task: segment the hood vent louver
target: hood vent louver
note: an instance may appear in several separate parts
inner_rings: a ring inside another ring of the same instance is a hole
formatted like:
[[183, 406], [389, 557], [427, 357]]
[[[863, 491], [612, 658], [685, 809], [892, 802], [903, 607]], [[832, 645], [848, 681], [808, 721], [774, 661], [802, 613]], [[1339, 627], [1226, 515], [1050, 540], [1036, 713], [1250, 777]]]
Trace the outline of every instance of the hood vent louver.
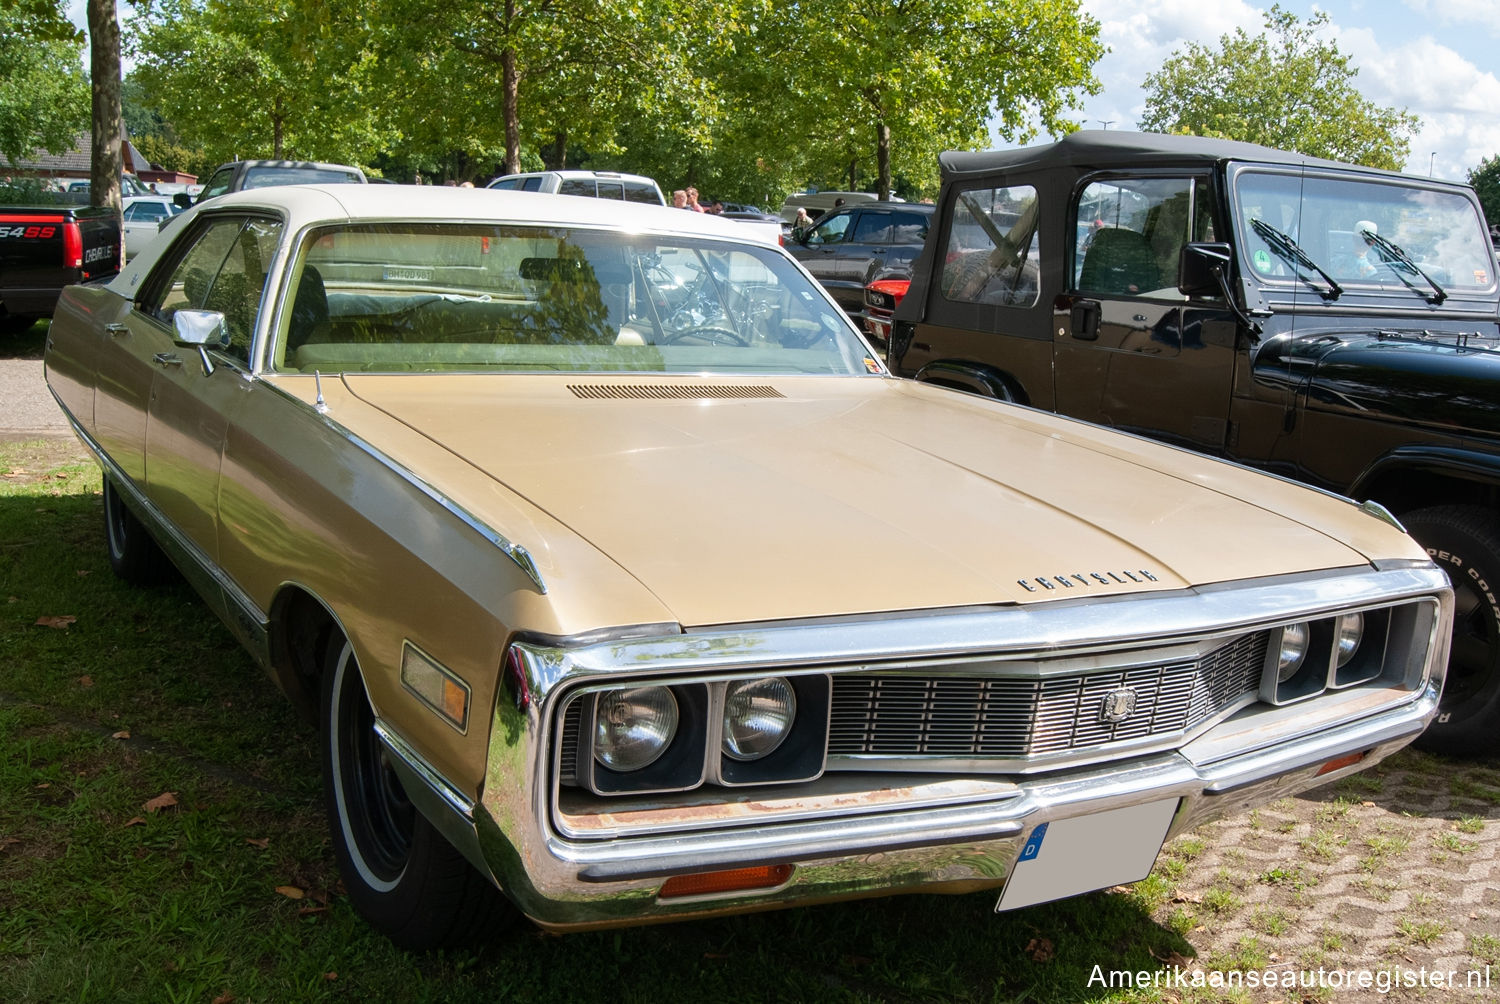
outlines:
[[601, 383], [568, 385], [569, 390], [578, 398], [593, 399], [663, 399], [686, 400], [742, 399], [781, 398], [785, 396], [773, 387], [765, 385], [654, 384]]

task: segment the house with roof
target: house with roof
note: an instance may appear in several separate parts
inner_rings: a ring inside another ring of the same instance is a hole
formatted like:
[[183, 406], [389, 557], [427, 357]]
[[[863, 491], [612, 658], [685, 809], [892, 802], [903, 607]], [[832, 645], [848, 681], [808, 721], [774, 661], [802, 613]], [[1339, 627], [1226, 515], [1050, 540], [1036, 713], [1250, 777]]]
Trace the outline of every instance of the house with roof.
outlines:
[[[42, 150], [16, 161], [0, 158], [0, 174], [21, 178], [39, 178], [64, 187], [74, 180], [89, 180], [91, 175], [92, 141], [91, 133], [85, 131], [78, 138], [73, 149], [61, 154], [52, 154]], [[135, 175], [142, 184], [164, 183], [176, 185], [196, 184], [197, 176], [167, 169], [150, 163], [122, 131], [122, 159], [124, 172]]]

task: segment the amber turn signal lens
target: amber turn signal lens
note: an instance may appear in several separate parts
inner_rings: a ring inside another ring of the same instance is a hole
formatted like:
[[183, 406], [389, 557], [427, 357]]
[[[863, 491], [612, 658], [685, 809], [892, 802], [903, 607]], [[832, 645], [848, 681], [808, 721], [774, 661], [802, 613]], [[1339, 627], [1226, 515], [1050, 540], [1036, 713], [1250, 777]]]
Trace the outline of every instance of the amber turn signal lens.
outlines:
[[780, 864], [672, 877], [666, 881], [658, 893], [658, 898], [663, 899], [777, 887], [788, 881], [793, 873], [792, 864]]
[[1358, 763], [1364, 759], [1369, 751], [1365, 751], [1339, 757], [1327, 762], [1320, 767], [1315, 776], [1320, 776]]

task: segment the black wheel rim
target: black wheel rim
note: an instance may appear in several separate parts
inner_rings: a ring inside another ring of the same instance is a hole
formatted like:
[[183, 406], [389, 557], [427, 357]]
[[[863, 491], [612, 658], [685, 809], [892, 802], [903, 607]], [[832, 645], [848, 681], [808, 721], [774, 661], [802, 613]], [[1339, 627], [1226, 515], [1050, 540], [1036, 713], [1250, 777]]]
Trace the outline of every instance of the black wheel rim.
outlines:
[[347, 659], [341, 682], [338, 729], [341, 781], [352, 842], [355, 850], [372, 873], [381, 880], [392, 882], [401, 876], [410, 855], [416, 812], [388, 761], [387, 754], [374, 729], [374, 716], [351, 654]]

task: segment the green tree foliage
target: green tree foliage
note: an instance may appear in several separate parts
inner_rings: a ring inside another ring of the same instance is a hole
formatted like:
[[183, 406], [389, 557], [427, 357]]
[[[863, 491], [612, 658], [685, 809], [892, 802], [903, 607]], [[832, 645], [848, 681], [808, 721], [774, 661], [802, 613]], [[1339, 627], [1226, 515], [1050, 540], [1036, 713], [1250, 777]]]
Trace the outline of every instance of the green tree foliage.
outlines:
[[646, 108], [690, 101], [695, 83], [685, 54], [692, 40], [672, 33], [670, 24], [679, 7], [677, 0], [378, 0], [367, 8], [376, 31], [382, 106], [401, 143], [444, 155], [460, 150], [477, 166], [488, 152], [500, 151], [506, 172], [521, 170], [524, 147], [555, 164], [566, 165], [570, 145], [606, 155], [617, 151], [617, 122]]
[[89, 89], [82, 62], [82, 34], [67, 21], [54, 0], [6, 0], [0, 7], [0, 156], [18, 161], [41, 149], [60, 154], [73, 147], [89, 123]]
[[992, 125], [1005, 140], [1029, 140], [1039, 127], [1053, 134], [1077, 127], [1065, 117], [1084, 94], [1098, 93], [1093, 67], [1104, 51], [1097, 21], [1080, 11], [1076, 0], [809, 0], [793, 5], [761, 0], [739, 48], [735, 118], [748, 126], [754, 148], [774, 151], [776, 141], [801, 152], [810, 180], [836, 181], [828, 171], [859, 176], [858, 164], [873, 165], [876, 189], [886, 197], [895, 174], [904, 175], [930, 191], [937, 178], [935, 155], [943, 149], [987, 147]]
[[1493, 226], [1500, 225], [1500, 155], [1483, 159], [1478, 167], [1470, 170], [1467, 176], [1468, 182], [1475, 190], [1488, 222]]
[[1334, 42], [1319, 36], [1329, 17], [1321, 10], [1304, 22], [1277, 4], [1265, 16], [1265, 32], [1252, 36], [1242, 28], [1220, 37], [1218, 50], [1195, 42], [1171, 53], [1160, 70], [1147, 76], [1143, 86], [1147, 92], [1146, 111], [1139, 127], [1148, 131], [1184, 133], [1252, 142], [1313, 156], [1394, 170], [1403, 168], [1419, 118], [1404, 109], [1384, 108], [1366, 99], [1353, 85], [1358, 70]]
[[367, 164], [380, 147], [368, 93], [368, 30], [356, 5], [336, 5], [314, 0], [140, 0], [129, 24], [137, 66], [132, 75], [159, 114], [176, 125], [185, 144], [202, 149], [213, 162], [260, 156]]

